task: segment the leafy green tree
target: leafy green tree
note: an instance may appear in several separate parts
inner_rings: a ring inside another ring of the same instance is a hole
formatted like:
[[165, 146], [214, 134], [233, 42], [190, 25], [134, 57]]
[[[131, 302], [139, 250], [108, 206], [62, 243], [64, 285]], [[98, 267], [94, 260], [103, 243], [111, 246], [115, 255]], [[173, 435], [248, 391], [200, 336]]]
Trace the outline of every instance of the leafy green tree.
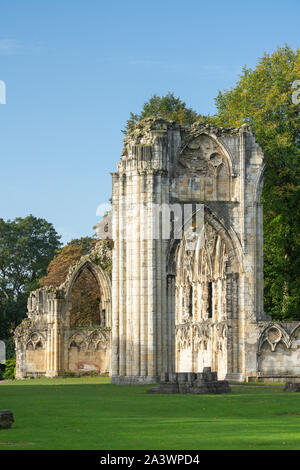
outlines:
[[161, 96], [154, 94], [148, 101], [144, 103], [141, 113], [139, 114], [130, 113], [130, 118], [127, 120], [126, 129], [121, 132], [126, 134], [133, 129], [136, 122], [147, 117], [155, 117], [177, 122], [178, 123], [187, 126], [192, 124], [201, 117], [197, 112], [190, 108], [187, 108], [186, 103], [182, 101], [179, 97], [175, 97], [173, 93], [169, 92], [165, 96]]
[[31, 215], [25, 218], [17, 218], [13, 221], [0, 219], [0, 335], [1, 339], [9, 339], [14, 328], [19, 324], [26, 314], [26, 310], [27, 298], [30, 291], [39, 287], [39, 279], [46, 274], [47, 267], [60, 246], [60, 239], [52, 224], [41, 218], [37, 218]]
[[272, 315], [274, 319], [300, 319], [300, 187], [300, 142], [299, 135], [300, 105], [292, 103], [293, 82], [300, 79], [300, 50], [292, 50], [287, 44], [270, 55], [266, 54], [259, 60], [255, 69], [244, 68], [239, 80], [234, 88], [219, 93], [216, 99], [217, 114], [209, 119], [217, 125], [226, 127], [239, 126], [245, 123], [250, 124], [255, 131], [256, 137], [265, 154], [266, 162], [262, 200], [264, 207], [264, 268], [265, 290], [265, 311]]
[[13, 359], [7, 360], [5, 366], [5, 370], [3, 374], [3, 379], [9, 379], [11, 380], [15, 378], [16, 368], [16, 360], [14, 357]]

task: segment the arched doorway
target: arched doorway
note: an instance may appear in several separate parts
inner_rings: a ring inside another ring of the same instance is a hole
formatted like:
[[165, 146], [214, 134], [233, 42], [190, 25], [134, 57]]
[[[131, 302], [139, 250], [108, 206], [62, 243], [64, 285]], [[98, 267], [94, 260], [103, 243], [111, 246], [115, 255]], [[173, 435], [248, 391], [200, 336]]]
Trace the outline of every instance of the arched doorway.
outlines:
[[239, 274], [242, 266], [233, 240], [224, 226], [209, 209], [205, 207], [205, 221], [203, 231], [198, 237], [194, 249], [190, 250], [190, 245], [185, 239], [175, 242], [171, 251], [173, 262], [169, 263], [174, 279], [174, 289], [175, 303], [174, 307], [175, 327], [175, 367], [178, 372], [200, 372], [205, 367], [210, 367], [217, 372], [220, 379], [224, 379], [227, 373], [238, 372], [239, 368], [239, 301]]
[[71, 292], [70, 327], [98, 326], [105, 327], [106, 325], [106, 311], [103, 299], [103, 290], [89, 264], [86, 264], [80, 271], [73, 284]]
[[110, 281], [107, 274], [97, 265], [88, 260], [80, 264], [72, 275], [68, 285], [66, 297], [67, 303], [67, 313], [66, 317], [69, 328], [68, 336], [66, 344], [67, 350], [67, 369], [71, 372], [78, 374], [89, 373], [107, 373], [110, 369], [110, 343], [111, 311], [111, 290]]

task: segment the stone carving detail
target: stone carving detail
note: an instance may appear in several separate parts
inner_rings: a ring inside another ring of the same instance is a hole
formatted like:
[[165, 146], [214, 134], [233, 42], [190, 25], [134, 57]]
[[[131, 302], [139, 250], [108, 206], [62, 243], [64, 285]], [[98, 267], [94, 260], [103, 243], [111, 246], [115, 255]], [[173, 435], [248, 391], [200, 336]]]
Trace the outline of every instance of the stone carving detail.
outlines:
[[208, 341], [210, 340], [212, 327], [212, 321], [208, 320], [201, 323], [195, 323], [193, 326], [193, 337], [194, 351], [198, 351], [200, 349], [207, 350]]
[[[224, 229], [215, 225], [213, 220], [206, 213], [203, 233], [198, 236], [202, 243], [195, 242], [195, 250], [190, 250], [184, 238], [180, 243], [175, 254], [176, 262], [176, 313], [177, 334], [176, 338], [177, 344], [177, 363], [180, 370], [189, 370], [190, 361], [195, 372], [200, 368], [209, 364], [214, 368], [227, 370], [227, 351], [232, 341], [232, 336], [228, 336], [228, 322], [232, 320], [233, 304], [238, 308], [238, 297], [235, 298], [236, 277], [232, 274], [232, 270], [236, 267], [233, 250], [229, 251], [229, 246]], [[186, 328], [188, 328], [190, 341], [186, 341]]]
[[272, 352], [275, 352], [277, 345], [282, 342], [288, 350], [291, 347], [295, 333], [299, 329], [300, 324], [295, 327], [290, 334], [278, 323], [271, 323], [266, 327], [265, 327], [261, 334], [259, 341], [258, 352], [260, 352], [264, 343], [267, 342], [270, 346]]
[[179, 158], [178, 163], [177, 174], [184, 172], [185, 175], [197, 176], [215, 176], [215, 171], [221, 164], [227, 165], [226, 159], [219, 145], [212, 139], [203, 133], [189, 142]]
[[[217, 232], [209, 223], [205, 222], [204, 232], [199, 236], [203, 241], [197, 250], [189, 250], [185, 239], [180, 243], [176, 253], [176, 264], [177, 268], [176, 279], [176, 295], [177, 303], [176, 322], [179, 324], [184, 323], [189, 321], [192, 313], [193, 321], [200, 321], [207, 318], [213, 310], [218, 311], [219, 320], [226, 318], [226, 277], [228, 266], [228, 258], [226, 245]], [[190, 308], [192, 300], [192, 312]]]
[[69, 349], [72, 347], [76, 347], [80, 350], [84, 350], [86, 351], [91, 350], [95, 351], [101, 349], [106, 350], [109, 346], [109, 331], [107, 330], [97, 329], [93, 331], [87, 330], [83, 330], [79, 333], [77, 332], [70, 337], [69, 342]]
[[191, 342], [192, 338], [191, 333], [191, 325], [189, 324], [185, 324], [183, 325], [179, 325], [176, 327], [177, 347], [179, 351], [181, 351], [190, 347], [191, 347]]
[[224, 153], [224, 152], [214, 139], [205, 134], [200, 134], [191, 139], [182, 150], [177, 163], [175, 193], [182, 198], [190, 198], [204, 200], [231, 200], [232, 184], [232, 178], [230, 164], [228, 157]]
[[43, 335], [39, 332], [35, 332], [37, 331], [33, 332], [32, 332], [30, 336], [28, 338], [26, 344], [26, 349], [29, 350], [35, 350], [38, 348], [44, 349], [45, 347], [45, 339]]

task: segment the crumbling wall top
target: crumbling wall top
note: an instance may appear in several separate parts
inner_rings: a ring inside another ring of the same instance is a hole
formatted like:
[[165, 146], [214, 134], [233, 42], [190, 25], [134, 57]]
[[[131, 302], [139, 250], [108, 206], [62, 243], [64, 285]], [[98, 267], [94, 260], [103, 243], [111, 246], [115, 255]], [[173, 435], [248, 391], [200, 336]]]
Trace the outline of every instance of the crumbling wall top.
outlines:
[[132, 129], [128, 131], [126, 136], [123, 141], [124, 145], [122, 152], [122, 156], [128, 156], [128, 148], [134, 145], [153, 145], [157, 137], [165, 134], [169, 130], [184, 130], [188, 128], [182, 126], [174, 121], [169, 121], [161, 118], [153, 117], [147, 117], [136, 122]]

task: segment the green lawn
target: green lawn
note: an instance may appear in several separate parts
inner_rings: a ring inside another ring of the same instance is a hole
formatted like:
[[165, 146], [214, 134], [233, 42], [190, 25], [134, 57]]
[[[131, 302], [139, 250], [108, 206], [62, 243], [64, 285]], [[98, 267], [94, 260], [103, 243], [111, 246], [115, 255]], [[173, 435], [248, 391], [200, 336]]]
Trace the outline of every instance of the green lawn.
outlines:
[[11, 409], [15, 416], [15, 422], [11, 430], [0, 430], [0, 449], [101, 449], [105, 450], [169, 449], [300, 449], [300, 394], [282, 392], [282, 385], [267, 388], [251, 386], [247, 387], [243, 386], [233, 387], [231, 394], [217, 395], [156, 395], [146, 394], [148, 386], [121, 386], [109, 385], [109, 379], [97, 377], [62, 379], [41, 379], [16, 381], [0, 384], [0, 409]]

